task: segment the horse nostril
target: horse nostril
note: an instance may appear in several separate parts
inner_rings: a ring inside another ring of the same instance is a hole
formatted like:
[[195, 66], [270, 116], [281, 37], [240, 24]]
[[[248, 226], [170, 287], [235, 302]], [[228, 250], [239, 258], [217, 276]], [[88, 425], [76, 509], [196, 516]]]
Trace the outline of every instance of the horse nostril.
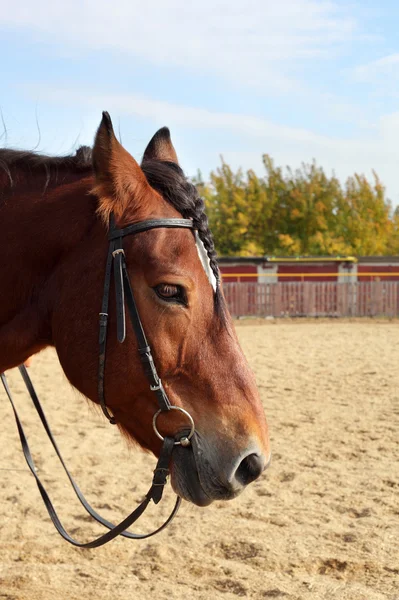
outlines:
[[235, 474], [235, 478], [244, 486], [245, 486], [257, 479], [261, 474], [264, 470], [265, 464], [263, 457], [253, 453], [245, 457], [240, 464]]

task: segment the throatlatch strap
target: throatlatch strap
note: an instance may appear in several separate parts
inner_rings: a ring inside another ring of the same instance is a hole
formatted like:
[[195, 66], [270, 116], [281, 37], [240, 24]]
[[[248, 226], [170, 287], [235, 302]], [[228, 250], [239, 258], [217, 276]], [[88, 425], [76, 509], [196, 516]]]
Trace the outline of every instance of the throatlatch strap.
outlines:
[[[47, 510], [58, 532], [63, 538], [74, 546], [86, 548], [96, 548], [110, 541], [119, 535], [132, 539], [144, 539], [152, 536], [161, 531], [169, 524], [176, 514], [182, 500], [178, 498], [171, 514], [164, 524], [156, 530], [148, 534], [135, 534], [125, 530], [135, 522], [143, 513], [152, 499], [156, 504], [161, 499], [168, 472], [168, 466], [173, 448], [174, 439], [166, 438], [155, 470], [153, 482], [142, 503], [127, 517], [116, 526], [107, 520], [102, 518], [87, 502], [66, 466], [59, 451], [32, 383], [25, 367], [21, 365], [20, 370], [34, 405], [48, 436], [67, 475], [78, 498], [88, 513], [96, 520], [110, 530], [95, 540], [85, 543], [80, 543], [70, 536], [63, 526], [45, 489], [36, 471], [36, 467], [31, 454], [27, 439], [15, 406], [13, 402], [11, 392], [5, 375], [1, 373], [1, 378], [12, 407], [17, 425], [22, 447], [26, 461], [35, 479]], [[163, 479], [160, 473], [165, 475]]]

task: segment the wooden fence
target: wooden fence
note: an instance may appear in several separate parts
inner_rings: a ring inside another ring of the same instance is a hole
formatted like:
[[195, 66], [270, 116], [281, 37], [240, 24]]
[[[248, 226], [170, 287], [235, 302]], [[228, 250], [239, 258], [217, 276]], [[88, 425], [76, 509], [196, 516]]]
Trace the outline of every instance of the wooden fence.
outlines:
[[223, 284], [223, 289], [231, 314], [236, 317], [244, 316], [275, 317], [373, 317], [377, 316], [392, 317], [399, 317], [399, 282], [379, 281], [370, 282], [294, 282], [260, 283], [237, 282]]

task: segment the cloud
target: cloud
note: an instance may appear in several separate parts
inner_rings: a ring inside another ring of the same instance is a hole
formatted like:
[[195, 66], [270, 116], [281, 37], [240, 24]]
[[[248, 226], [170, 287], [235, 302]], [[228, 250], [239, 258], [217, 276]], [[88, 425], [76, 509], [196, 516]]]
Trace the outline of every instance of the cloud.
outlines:
[[394, 75], [399, 79], [399, 54], [395, 53], [356, 67], [352, 71], [353, 76], [357, 82], [368, 83], [374, 83], [381, 78], [385, 78], [390, 75]]
[[355, 83], [367, 85], [370, 90], [370, 97], [376, 97], [383, 98], [385, 102], [388, 98], [396, 100], [399, 96], [399, 53], [393, 53], [365, 64], [360, 65], [349, 71], [349, 76]]
[[203, 0], [199, 2], [188, 2], [184, 0], [158, 0], [142, 3], [132, 0], [115, 0], [111, 3], [104, 0], [71, 0], [67, 2], [42, 0], [14, 0], [11, 11], [4, 0], [0, 0], [0, 27], [30, 31], [39, 40], [46, 39], [69, 48], [98, 50], [111, 49], [155, 65], [181, 68], [200, 73], [208, 74], [246, 86], [259, 86], [271, 93], [288, 93], [302, 88], [297, 73], [297, 66], [313, 60], [329, 58], [359, 34], [356, 21], [335, 2], [322, 0], [246, 0]]
[[[399, 54], [391, 54], [366, 64], [361, 64], [350, 72], [351, 83], [371, 83], [373, 87], [359, 99], [352, 86], [345, 86], [339, 58], [343, 55], [353, 58], [355, 46], [365, 41], [362, 25], [362, 6], [335, 0], [207, 0], [188, 2], [184, 0], [155, 0], [145, 3], [129, 0], [71, 0], [67, 2], [42, 0], [14, 0], [12, 11], [5, 0], [0, 0], [0, 30], [25, 32], [27, 40], [41, 42], [54, 53], [73, 52], [83, 60], [93, 51], [96, 58], [105, 55], [115, 61], [115, 73], [126, 78], [121, 87], [133, 93], [108, 93], [106, 78], [98, 83], [98, 90], [79, 90], [67, 85], [63, 89], [40, 85], [28, 89], [35, 100], [71, 108], [76, 112], [86, 109], [85, 118], [106, 108], [116, 116], [126, 115], [159, 125], [168, 124], [184, 132], [188, 130], [209, 131], [209, 141], [216, 131], [218, 150], [226, 156], [242, 157], [242, 165], [250, 167], [249, 158], [268, 150], [279, 162], [295, 164], [314, 157], [327, 168], [335, 168], [341, 177], [374, 167], [399, 201], [399, 184], [395, 184], [396, 150], [394, 139], [399, 133], [396, 115], [376, 116], [381, 109], [370, 101], [370, 93], [393, 93], [398, 90]], [[137, 93], [129, 77], [129, 63], [146, 69], [150, 78], [155, 76], [151, 66], [175, 69], [174, 86], [164, 97], [176, 99], [185, 83], [185, 74], [211, 77], [216, 84], [219, 101], [229, 105], [229, 93], [235, 94], [235, 105], [242, 106], [243, 91], [261, 92], [262, 96], [285, 96], [280, 109], [271, 102], [263, 109], [259, 101], [251, 102], [247, 114], [204, 109], [200, 104], [208, 91], [204, 88], [196, 106], [163, 101]], [[290, 123], [313, 123], [307, 128], [282, 125], [274, 119], [260, 117], [262, 110], [274, 110], [281, 122], [284, 108], [291, 111], [285, 120]], [[351, 136], [335, 135], [333, 119], [340, 123], [341, 131], [351, 131]], [[238, 140], [242, 140], [247, 152], [240, 152]], [[208, 152], [213, 153], [215, 144], [209, 142]], [[257, 110], [257, 116], [249, 114], [252, 110]], [[231, 92], [231, 83], [238, 88]]]
[[57, 104], [72, 104], [100, 110], [103, 106], [113, 113], [138, 117], [151, 120], [160, 125], [166, 123], [180, 127], [219, 129], [230, 131], [252, 137], [278, 136], [283, 139], [305, 143], [311, 141], [315, 144], [324, 141], [323, 137], [300, 128], [294, 128], [277, 125], [270, 121], [255, 116], [213, 111], [205, 109], [157, 100], [144, 95], [131, 93], [125, 94], [108, 94], [91, 90], [90, 93], [69, 87], [63, 88], [56, 88], [46, 85], [35, 85], [31, 86], [21, 86], [33, 96], [46, 102], [51, 101]]
[[[342, 180], [356, 172], [371, 175], [372, 168], [377, 171], [395, 205], [399, 203], [399, 183], [396, 178], [398, 161], [397, 140], [399, 136], [399, 112], [385, 115], [378, 119], [364, 137], [348, 138], [320, 135], [308, 129], [296, 127], [288, 127], [263, 118], [249, 115], [206, 110], [201, 108], [165, 102], [138, 94], [107, 94], [75, 89], [69, 87], [58, 89], [43, 85], [23, 88], [37, 98], [57, 104], [76, 105], [100, 115], [100, 111], [105, 108], [114, 116], [114, 120], [121, 116], [128, 116], [150, 121], [153, 126], [162, 126], [166, 124], [174, 129], [191, 130], [209, 131], [209, 140], [219, 132], [227, 134], [228, 143], [223, 141], [223, 134], [218, 150], [227, 160], [231, 160], [236, 167], [240, 165], [246, 168], [261, 167], [261, 155], [266, 152], [270, 153], [279, 164], [295, 166], [304, 161], [309, 161], [316, 157], [318, 163], [328, 170], [334, 170]], [[235, 150], [240, 142], [252, 148], [250, 152]], [[231, 136], [235, 137], [238, 143], [231, 143]]]
[[368, 87], [369, 101], [373, 98], [378, 98], [383, 100], [384, 104], [387, 104], [388, 100], [395, 101], [399, 96], [399, 53], [394, 53], [358, 66], [348, 72], [349, 78], [357, 84], [361, 84]]

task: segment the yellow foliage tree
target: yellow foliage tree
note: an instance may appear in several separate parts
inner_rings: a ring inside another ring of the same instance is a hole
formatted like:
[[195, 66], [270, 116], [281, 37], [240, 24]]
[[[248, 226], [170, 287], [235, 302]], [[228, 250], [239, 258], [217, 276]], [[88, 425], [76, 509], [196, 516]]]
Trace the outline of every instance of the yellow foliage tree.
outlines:
[[392, 213], [391, 203], [386, 199], [385, 190], [377, 175], [373, 173], [374, 180], [371, 184], [365, 176], [356, 174], [348, 179], [343, 187], [335, 175], [328, 177], [316, 163], [304, 164], [295, 171], [287, 167], [285, 171], [275, 165], [270, 155], [264, 155], [263, 159], [266, 175], [260, 178], [252, 169], [245, 174], [239, 169], [236, 173], [224, 161], [216, 171], [211, 173], [209, 183], [204, 183], [200, 175], [195, 180], [200, 192], [204, 196], [211, 228], [214, 235], [217, 249], [221, 255], [285, 255], [380, 255], [399, 252], [399, 211]]

